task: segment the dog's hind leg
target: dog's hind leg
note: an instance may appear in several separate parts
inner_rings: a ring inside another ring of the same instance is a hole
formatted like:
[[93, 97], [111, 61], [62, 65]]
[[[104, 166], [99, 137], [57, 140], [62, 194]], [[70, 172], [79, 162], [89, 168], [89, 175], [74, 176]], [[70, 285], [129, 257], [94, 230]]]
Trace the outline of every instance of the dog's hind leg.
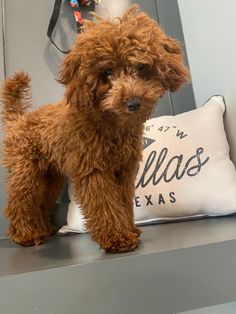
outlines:
[[[40, 171], [37, 162], [33, 160], [21, 159], [11, 170], [8, 180], [8, 202], [5, 213], [10, 222], [8, 232], [9, 238], [15, 242], [24, 246], [35, 245], [41, 244], [47, 236], [53, 234], [56, 230], [52, 224], [51, 213], [49, 209], [53, 202], [53, 198], [56, 198], [54, 190], [53, 196], [46, 198], [45, 195], [49, 195], [50, 190], [48, 190], [49, 184], [48, 175]], [[49, 206], [43, 206], [47, 200]]]
[[59, 174], [58, 172], [53, 169], [51, 169], [44, 175], [45, 183], [45, 191], [42, 200], [41, 208], [46, 217], [46, 218], [51, 220], [52, 213], [55, 207], [55, 204], [64, 184], [65, 178], [64, 176]]

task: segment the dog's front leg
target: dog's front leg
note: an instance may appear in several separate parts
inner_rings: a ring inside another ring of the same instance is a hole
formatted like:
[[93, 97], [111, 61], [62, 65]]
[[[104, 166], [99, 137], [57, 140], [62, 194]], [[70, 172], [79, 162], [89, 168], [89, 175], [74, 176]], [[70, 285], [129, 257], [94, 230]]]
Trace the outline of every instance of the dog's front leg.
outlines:
[[132, 216], [128, 213], [122, 197], [122, 192], [120, 187], [117, 183], [115, 177], [109, 172], [95, 171], [81, 180], [76, 176], [72, 176], [72, 183], [76, 201], [81, 203], [86, 221], [86, 226], [91, 235], [92, 239], [98, 242], [101, 246], [104, 249], [108, 252], [118, 253], [132, 251], [139, 245], [139, 233], [135, 232], [133, 228]]
[[132, 222], [132, 227], [134, 232], [141, 234], [141, 230], [135, 227], [134, 222], [134, 213], [133, 209], [134, 205], [135, 189], [135, 182], [138, 171], [139, 165], [139, 161], [135, 162], [133, 159], [132, 162], [124, 167], [123, 168], [118, 174], [117, 179], [121, 189], [122, 198], [126, 208], [127, 213], [130, 217], [130, 222]]

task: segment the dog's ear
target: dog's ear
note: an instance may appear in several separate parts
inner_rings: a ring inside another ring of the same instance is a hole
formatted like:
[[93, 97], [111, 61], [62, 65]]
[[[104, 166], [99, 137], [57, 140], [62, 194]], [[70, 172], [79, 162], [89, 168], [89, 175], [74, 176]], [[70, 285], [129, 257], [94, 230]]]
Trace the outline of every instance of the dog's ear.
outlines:
[[59, 73], [59, 78], [56, 80], [60, 83], [66, 86], [65, 95], [65, 101], [71, 106], [78, 109], [83, 110], [90, 108], [94, 105], [94, 101], [97, 81], [94, 71], [90, 71], [84, 60], [83, 55], [88, 62], [88, 48], [86, 45], [86, 40], [85, 35], [79, 35], [71, 51], [65, 58]]
[[72, 50], [65, 58], [59, 72], [59, 78], [56, 80], [60, 83], [66, 86], [67, 85], [71, 82], [75, 75], [79, 70], [80, 64], [81, 61], [79, 56], [75, 52], [73, 49]]
[[173, 38], [166, 36], [163, 32], [162, 36], [159, 36], [159, 45], [155, 48], [160, 51], [160, 44], [163, 48], [164, 52], [158, 51], [157, 54], [157, 58], [154, 65], [156, 68], [157, 72], [159, 71], [161, 79], [162, 84], [165, 89], [174, 92], [178, 90], [181, 86], [183, 84], [189, 81], [189, 69], [185, 66], [183, 58], [183, 51], [180, 43], [179, 43]]
[[[65, 94], [65, 98], [67, 103], [71, 106], [80, 110], [81, 111], [91, 110], [95, 103], [96, 95], [96, 78], [94, 78], [93, 83], [90, 84], [83, 82], [79, 75], [78, 79], [73, 79], [67, 86]], [[91, 74], [87, 72], [88, 76]]]
[[182, 84], [189, 81], [189, 72], [183, 61], [183, 53], [181, 45], [177, 41], [172, 38], [167, 36], [158, 24], [144, 12], [141, 12], [138, 5], [132, 5], [124, 15], [121, 20], [125, 29], [129, 31], [128, 37], [133, 37], [142, 42], [145, 42], [145, 47], [151, 47], [149, 52], [153, 57], [153, 66], [157, 75], [159, 78], [164, 88], [173, 92], [179, 89]]

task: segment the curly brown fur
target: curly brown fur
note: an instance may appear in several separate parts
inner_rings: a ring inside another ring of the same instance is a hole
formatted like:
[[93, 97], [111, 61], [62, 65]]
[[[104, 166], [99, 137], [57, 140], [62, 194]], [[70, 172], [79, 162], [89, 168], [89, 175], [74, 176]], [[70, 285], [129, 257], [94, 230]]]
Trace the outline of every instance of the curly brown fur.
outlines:
[[4, 137], [4, 166], [9, 170], [8, 185], [8, 202], [5, 213], [9, 220], [9, 238], [22, 245], [40, 244], [49, 235], [55, 232], [51, 218], [53, 206], [63, 183], [64, 176], [71, 177], [76, 200], [81, 203], [91, 237], [95, 240], [108, 252], [125, 252], [133, 250], [138, 246], [140, 231], [134, 226], [133, 213], [134, 182], [139, 163], [142, 157], [142, 145], [143, 123], [152, 112], [158, 99], [163, 96], [166, 90], [175, 91], [187, 80], [188, 72], [184, 65], [181, 47], [176, 41], [166, 35], [156, 23], [145, 14], [139, 11], [138, 6], [132, 6], [122, 18], [111, 21], [100, 19], [85, 22], [83, 33], [79, 35], [70, 54], [66, 57], [60, 73], [59, 81], [66, 86], [65, 97], [60, 103], [46, 105], [31, 112], [25, 112], [29, 105], [29, 77], [24, 73], [16, 74], [5, 82], [2, 90]]

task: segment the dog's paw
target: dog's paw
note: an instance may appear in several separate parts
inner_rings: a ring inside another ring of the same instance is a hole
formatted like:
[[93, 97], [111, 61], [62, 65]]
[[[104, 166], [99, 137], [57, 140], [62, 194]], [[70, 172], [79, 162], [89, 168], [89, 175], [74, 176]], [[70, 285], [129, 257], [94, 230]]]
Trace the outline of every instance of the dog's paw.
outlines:
[[137, 248], [140, 242], [139, 236], [140, 234], [139, 229], [135, 229], [134, 232], [123, 233], [119, 233], [115, 234], [111, 237], [109, 239], [102, 247], [104, 248], [106, 252], [111, 253], [123, 253], [133, 251]]
[[30, 233], [32, 232], [22, 234], [14, 232], [11, 232], [11, 230], [9, 230], [8, 235], [10, 240], [20, 245], [25, 247], [32, 246], [37, 246], [45, 242], [48, 237], [56, 233], [57, 232], [57, 228], [53, 227], [50, 230], [38, 232]]
[[142, 230], [136, 227], [134, 227], [134, 230], [133, 228], [132, 232], [137, 234], [138, 238], [141, 234], [142, 232]]

